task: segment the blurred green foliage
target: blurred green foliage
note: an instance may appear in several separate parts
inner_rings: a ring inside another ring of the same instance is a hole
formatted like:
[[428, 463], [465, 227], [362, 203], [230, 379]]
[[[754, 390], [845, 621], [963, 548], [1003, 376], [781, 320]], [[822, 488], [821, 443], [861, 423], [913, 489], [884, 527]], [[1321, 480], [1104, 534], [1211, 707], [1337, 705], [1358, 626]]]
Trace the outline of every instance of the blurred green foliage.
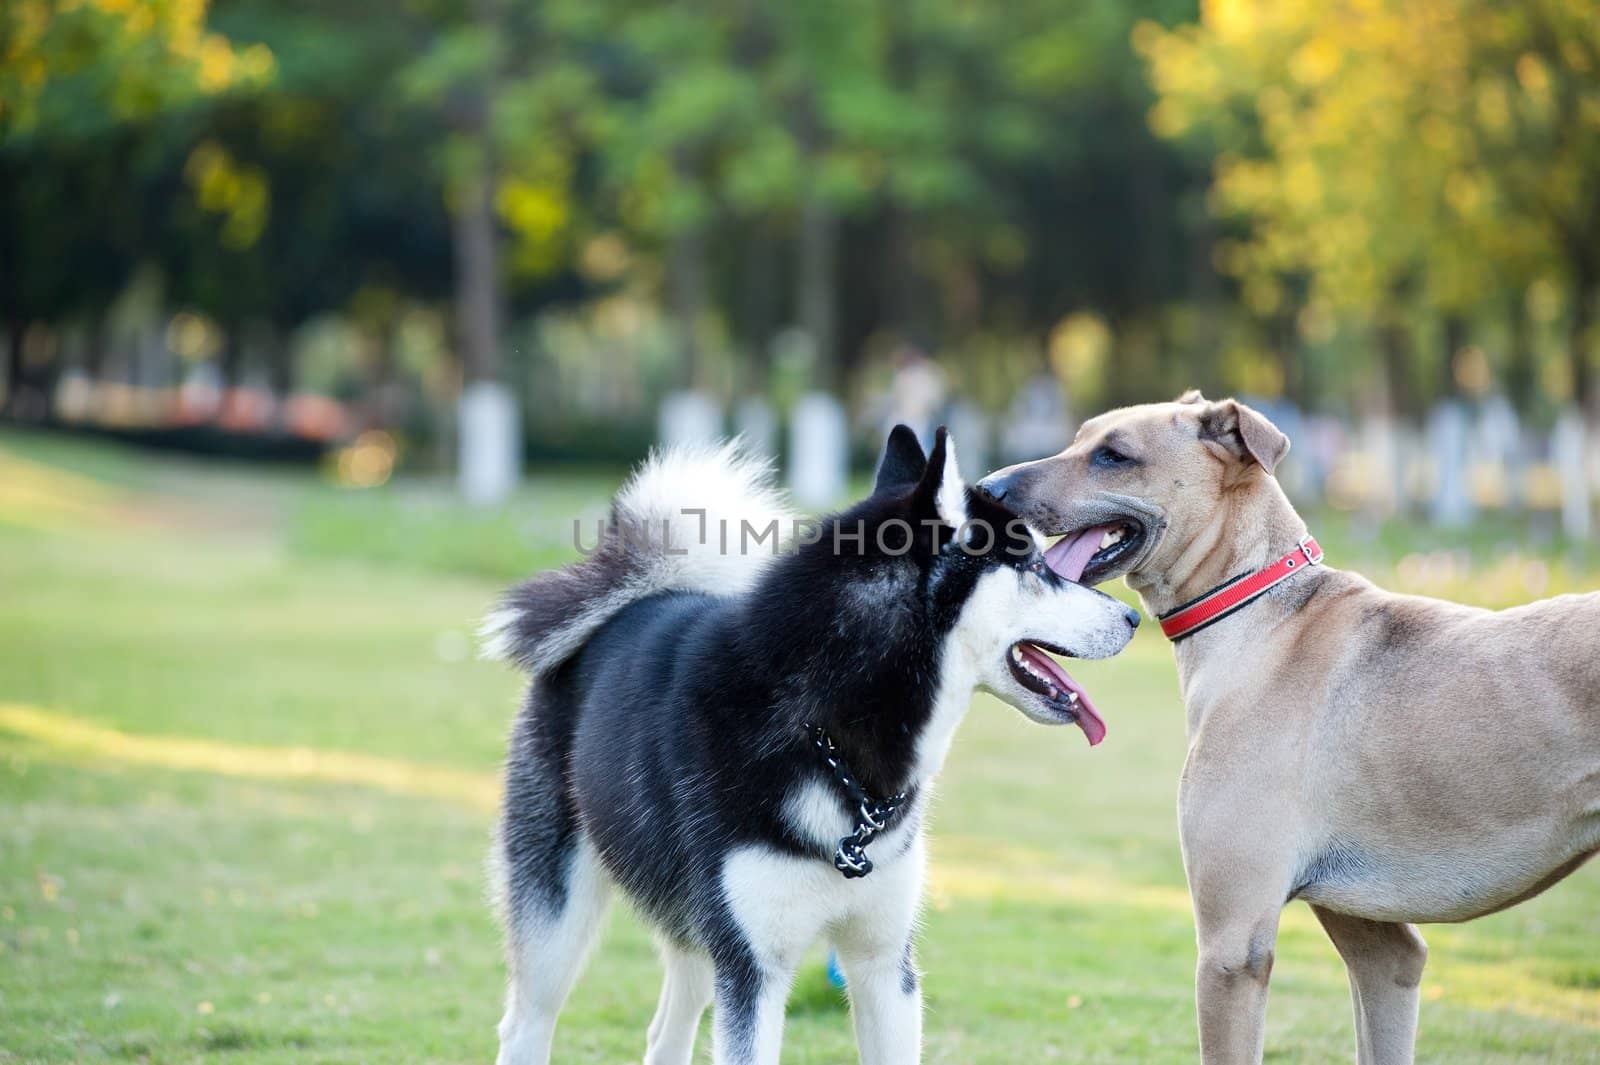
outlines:
[[[136, 277], [154, 277], [159, 308], [195, 310], [220, 327], [219, 365], [230, 384], [263, 367], [281, 390], [298, 379], [296, 332], [322, 315], [346, 315], [366, 332], [377, 355], [351, 359], [348, 386], [359, 393], [382, 382], [400, 313], [412, 307], [450, 314], [462, 182], [488, 165], [504, 255], [498, 274], [515, 323], [546, 312], [607, 314], [606, 307], [661, 308], [675, 367], [666, 380], [731, 393], [766, 390], [779, 377], [777, 336], [799, 323], [816, 339], [806, 378], [849, 388], [898, 334], [957, 362], [983, 363], [1001, 343], [1022, 353], [1004, 364], [1004, 395], [1047, 366], [1042, 337], [1073, 306], [1123, 320], [1150, 319], [1190, 287], [1182, 212], [1204, 171], [1154, 139], [1140, 117], [1150, 100], [1127, 40], [1136, 12], [1118, 4], [1065, 5], [1035, 0], [1001, 9], [955, 2], [665, 5], [633, 2], [405, 3], [375, 19], [365, 4], [221, 0], [190, 12], [244, 55], [271, 56], [272, 79], [216, 85], [128, 113], [71, 92], [70, 78], [46, 79], [34, 106], [84, 111], [96, 124], [36, 123], [0, 142], [0, 314], [19, 348], [32, 325], [84, 330], [89, 354], [29, 365], [42, 379], [77, 359], [92, 376], [130, 372], [99, 353], [117, 348], [119, 300]], [[513, 373], [539, 376], [550, 353], [519, 344], [515, 325], [504, 342]], [[69, 64], [120, 77], [129, 57], [107, 46]], [[1175, 19], [1189, 10], [1176, 2], [1154, 12]]]
[[259, 43], [236, 49], [225, 36], [210, 31], [206, 24], [208, 0], [12, 0], [0, 9], [0, 136], [90, 136], [117, 122], [149, 116], [202, 95], [269, 83], [275, 70], [272, 52]]
[[[1241, 281], [1244, 304], [1259, 316], [1294, 315], [1302, 333], [1328, 335], [1342, 323], [1393, 330], [1410, 316], [1446, 322], [1441, 379], [1445, 393], [1485, 388], [1458, 359], [1470, 323], [1499, 319], [1511, 332], [1500, 345], [1503, 372], [1521, 401], [1539, 386], [1556, 397], [1596, 403], [1593, 326], [1600, 286], [1600, 73], [1600, 8], [1590, 0], [1410, 0], [1404, 3], [1309, 4], [1299, 0], [1219, 0], [1206, 6], [1201, 22], [1168, 30], [1141, 22], [1134, 35], [1161, 94], [1150, 121], [1163, 136], [1195, 138], [1214, 159], [1213, 209], [1246, 225], [1245, 233], [1216, 247], [1220, 267]], [[1531, 332], [1561, 317], [1567, 325], [1564, 359], [1538, 375]], [[1391, 381], [1403, 382], [1410, 353], [1390, 342]]]
[[[1365, 3], [1020, 0], [1001, 6], [950, 0], [672, 5], [631, 0], [407, 0], [382, 12], [345, 0], [21, 0], [5, 7], [0, 62], [0, 320], [11, 352], [7, 397], [75, 368], [95, 379], [164, 383], [181, 371], [140, 361], [139, 323], [188, 310], [214, 325], [221, 380], [320, 389], [363, 404], [363, 419], [444, 439], [460, 380], [504, 375], [527, 397], [535, 439], [564, 440], [596, 422], [647, 426], [662, 392], [693, 385], [725, 398], [762, 393], [783, 403], [808, 386], [868, 392], [908, 343], [933, 353], [957, 392], [993, 413], [1048, 374], [1078, 411], [1200, 387], [1290, 398], [1302, 407], [1418, 418], [1436, 399], [1506, 392], [1522, 412], [1544, 418], [1576, 398], [1600, 404], [1594, 328], [1600, 271], [1600, 10], [1592, 0], [1375, 0]], [[471, 353], [468, 306], [478, 308], [489, 355]], [[343, 342], [316, 345], [335, 320]]]

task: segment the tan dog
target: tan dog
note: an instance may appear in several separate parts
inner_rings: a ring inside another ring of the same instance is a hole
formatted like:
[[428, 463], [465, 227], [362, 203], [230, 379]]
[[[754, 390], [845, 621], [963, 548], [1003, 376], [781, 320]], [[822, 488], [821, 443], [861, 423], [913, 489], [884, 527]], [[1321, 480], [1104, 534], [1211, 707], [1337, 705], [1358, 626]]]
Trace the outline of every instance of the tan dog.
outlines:
[[1513, 905], [1559, 882], [1600, 847], [1600, 594], [1563, 596], [1500, 613], [1382, 591], [1358, 575], [1307, 562], [1296, 548], [1308, 531], [1271, 473], [1290, 443], [1263, 415], [1233, 400], [1209, 402], [1193, 391], [1176, 402], [1131, 407], [1095, 417], [1060, 455], [1000, 470], [979, 485], [1051, 534], [1090, 532], [1096, 553], [1081, 565], [1085, 584], [1123, 575], [1157, 617], [1282, 558], [1300, 559], [1298, 571], [1270, 592], [1175, 644], [1190, 745], [1179, 797], [1181, 841], [1198, 929], [1197, 993], [1202, 1057], [1207, 1064], [1261, 1062], [1267, 993], [1281, 908], [1296, 897], [1309, 902], [1349, 969], [1361, 1065], [1412, 1062], [1425, 946], [1412, 922], [1462, 922]]

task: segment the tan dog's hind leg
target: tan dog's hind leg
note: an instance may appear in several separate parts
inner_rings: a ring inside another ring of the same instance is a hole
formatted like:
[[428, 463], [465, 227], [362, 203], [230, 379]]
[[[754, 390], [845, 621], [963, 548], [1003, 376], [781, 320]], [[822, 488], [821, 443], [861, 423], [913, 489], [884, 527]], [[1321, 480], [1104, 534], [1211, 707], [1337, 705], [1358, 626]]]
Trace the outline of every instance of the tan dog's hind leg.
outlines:
[[1412, 1065], [1420, 996], [1419, 987], [1428, 952], [1420, 932], [1412, 925], [1377, 922], [1311, 907], [1346, 964], [1351, 985], [1360, 1065]]

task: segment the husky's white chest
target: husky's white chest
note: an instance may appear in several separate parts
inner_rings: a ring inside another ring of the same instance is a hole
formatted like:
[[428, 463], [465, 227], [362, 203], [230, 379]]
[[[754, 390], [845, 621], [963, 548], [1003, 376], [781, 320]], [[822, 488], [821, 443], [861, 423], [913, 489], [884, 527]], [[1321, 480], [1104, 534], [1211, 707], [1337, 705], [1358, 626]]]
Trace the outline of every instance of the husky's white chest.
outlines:
[[906, 936], [919, 904], [926, 867], [925, 845], [919, 827], [897, 840], [882, 838], [883, 852], [873, 855], [874, 870], [864, 878], [848, 879], [830, 865], [808, 857], [797, 857], [759, 844], [730, 851], [723, 863], [722, 888], [731, 914], [750, 944], [771, 955], [760, 959], [763, 964], [792, 970], [812, 943], [822, 936], [845, 952], [867, 952], [878, 940], [893, 941]]
[[[721, 882], [731, 913], [752, 944], [768, 944], [775, 955], [762, 961], [789, 966], [797, 963], [808, 946], [820, 936], [847, 947], [883, 936], [901, 935], [916, 911], [925, 875], [926, 853], [923, 832], [924, 792], [898, 816], [895, 822], [866, 848], [874, 869], [864, 877], [848, 879], [829, 863], [813, 857], [798, 857], [764, 845], [750, 845], [731, 851], [723, 861]], [[800, 838], [831, 855], [840, 840], [855, 830], [855, 824], [832, 789], [819, 780], [794, 787], [784, 803], [785, 818]]]

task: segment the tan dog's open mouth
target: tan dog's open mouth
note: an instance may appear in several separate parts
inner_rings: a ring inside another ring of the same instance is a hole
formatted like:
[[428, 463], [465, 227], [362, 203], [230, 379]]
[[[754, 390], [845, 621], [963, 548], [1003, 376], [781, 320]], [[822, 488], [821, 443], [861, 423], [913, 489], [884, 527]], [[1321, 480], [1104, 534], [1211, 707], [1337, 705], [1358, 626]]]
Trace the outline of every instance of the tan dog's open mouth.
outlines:
[[1143, 523], [1129, 517], [1067, 533], [1044, 553], [1045, 561], [1056, 574], [1066, 579], [1088, 585], [1098, 584], [1119, 572], [1122, 564], [1134, 561], [1145, 545], [1147, 534]]

